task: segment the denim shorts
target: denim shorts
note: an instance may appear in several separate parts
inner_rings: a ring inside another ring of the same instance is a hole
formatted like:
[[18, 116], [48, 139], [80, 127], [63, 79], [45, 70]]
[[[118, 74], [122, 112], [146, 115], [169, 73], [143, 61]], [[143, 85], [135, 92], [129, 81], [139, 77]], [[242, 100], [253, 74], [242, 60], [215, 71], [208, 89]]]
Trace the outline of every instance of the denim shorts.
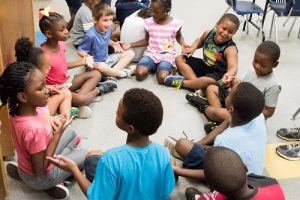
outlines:
[[120, 59], [121, 55], [118, 53], [112, 53], [114, 54], [109, 54], [107, 59], [105, 60], [107, 61], [101, 62], [94, 62], [94, 64], [98, 64], [105, 63], [107, 66], [112, 68]]
[[93, 182], [96, 171], [97, 166], [98, 162], [101, 157], [102, 156], [96, 155], [92, 156], [91, 156], [85, 159], [84, 164], [84, 168], [86, 176], [87, 179], [91, 182]]
[[194, 169], [203, 169], [203, 162], [207, 152], [207, 149], [203, 147], [204, 146], [198, 144], [194, 144], [191, 150], [184, 159], [183, 162], [183, 168]]
[[151, 72], [158, 72], [162, 70], [168, 71], [168, 72], [172, 73], [173, 67], [173, 66], [170, 62], [166, 61], [162, 61], [158, 63], [155, 63], [151, 58], [147, 56], [143, 56], [139, 62], [138, 61], [138, 66], [142, 65], [143, 66], [147, 67]]

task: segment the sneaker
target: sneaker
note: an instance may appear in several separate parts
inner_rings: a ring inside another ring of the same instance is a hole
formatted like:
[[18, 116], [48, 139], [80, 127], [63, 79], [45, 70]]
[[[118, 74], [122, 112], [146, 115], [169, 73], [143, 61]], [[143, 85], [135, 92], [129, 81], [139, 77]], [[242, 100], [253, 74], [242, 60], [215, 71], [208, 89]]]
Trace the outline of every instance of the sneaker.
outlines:
[[189, 103], [195, 107], [202, 113], [203, 113], [205, 109], [208, 105], [208, 103], [207, 99], [195, 92], [196, 93], [188, 93], [186, 94], [186, 98]]
[[127, 76], [125, 77], [130, 78], [132, 78], [132, 74], [133, 76], [135, 74], [136, 66], [138, 65], [135, 64], [131, 65], [128, 67], [124, 69], [121, 70], [125, 72]]
[[187, 200], [197, 200], [200, 196], [202, 194], [199, 190], [195, 188], [190, 187], [186, 189], [185, 194]]
[[22, 180], [19, 175], [18, 171], [18, 167], [17, 163], [13, 162], [9, 162], [6, 166], [6, 170], [8, 174], [11, 178], [13, 178], [17, 180]]
[[204, 129], [207, 135], [208, 134], [212, 131], [212, 130], [218, 126], [219, 125], [215, 122], [209, 122], [204, 125]]
[[179, 89], [183, 86], [184, 77], [180, 76], [176, 76], [170, 75], [166, 77], [165, 76], [164, 83], [166, 86], [170, 86], [175, 87]]
[[104, 82], [100, 82], [98, 86], [97, 87], [100, 92], [99, 94], [102, 95], [106, 93], [114, 91], [114, 88], [115, 90], [118, 86], [118, 83], [116, 81], [110, 80], [108, 80]]
[[176, 152], [175, 147], [177, 140], [174, 138], [170, 136], [167, 136], [164, 140], [164, 146], [168, 148], [170, 152], [171, 155], [176, 158], [182, 160], [181, 156]]
[[282, 128], [277, 131], [277, 136], [282, 139], [289, 141], [299, 141], [300, 139], [300, 127], [296, 128]]
[[47, 190], [44, 190], [48, 195], [56, 199], [64, 199], [68, 197], [69, 195], [69, 190], [64, 186], [60, 184], [59, 184], [55, 186], [54, 187]]
[[89, 118], [91, 116], [92, 112], [91, 108], [90, 108], [87, 106], [80, 106], [82, 107], [78, 107], [79, 115], [78, 117], [84, 119]]
[[79, 117], [79, 111], [77, 107], [71, 107], [71, 116], [75, 117], [73, 118]]
[[298, 143], [293, 143], [295, 144], [291, 144], [281, 145], [277, 147], [276, 148], [276, 153], [280, 156], [288, 160], [297, 161], [295, 160], [300, 160], [300, 144]]

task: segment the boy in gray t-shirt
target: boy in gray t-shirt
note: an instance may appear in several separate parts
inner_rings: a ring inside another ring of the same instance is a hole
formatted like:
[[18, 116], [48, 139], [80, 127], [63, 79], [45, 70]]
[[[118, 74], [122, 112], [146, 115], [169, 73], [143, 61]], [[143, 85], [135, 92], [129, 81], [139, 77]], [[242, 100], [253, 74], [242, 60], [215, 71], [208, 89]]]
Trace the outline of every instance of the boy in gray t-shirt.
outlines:
[[[265, 100], [265, 106], [263, 110], [263, 114], [266, 120], [274, 114], [278, 99], [279, 94], [281, 91], [281, 86], [277, 81], [273, 72], [273, 68], [277, 67], [280, 54], [280, 50], [279, 46], [275, 43], [271, 41], [267, 41], [260, 44], [256, 49], [252, 65], [253, 65], [253, 68], [249, 69], [242, 81], [252, 83], [256, 87], [263, 93]], [[209, 119], [213, 121], [206, 124], [205, 127], [205, 131], [208, 132], [219, 123], [223, 122], [223, 121], [229, 117], [229, 113], [222, 105], [222, 101], [221, 96], [219, 88], [221, 86], [213, 85], [209, 85], [206, 90], [206, 94], [207, 100], [201, 96], [197, 92], [192, 94], [193, 96], [191, 104], [195, 106], [200, 110], [204, 112]], [[233, 85], [241, 81], [237, 79], [233, 81]]]

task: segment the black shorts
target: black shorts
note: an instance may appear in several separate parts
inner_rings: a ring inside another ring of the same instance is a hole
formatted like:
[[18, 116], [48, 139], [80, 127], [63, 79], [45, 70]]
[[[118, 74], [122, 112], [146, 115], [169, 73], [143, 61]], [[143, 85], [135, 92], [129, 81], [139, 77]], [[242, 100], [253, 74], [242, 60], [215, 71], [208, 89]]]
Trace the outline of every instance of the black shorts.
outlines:
[[204, 146], [198, 144], [194, 144], [191, 150], [184, 159], [183, 162], [183, 168], [194, 169], [203, 169], [203, 162], [207, 152], [207, 149], [203, 147]]
[[219, 69], [208, 66], [207, 66], [201, 58], [189, 57], [190, 58], [185, 57], [186, 61], [186, 64], [188, 64], [194, 72], [198, 78], [204, 76], [212, 78], [217, 81], [221, 79], [226, 72], [226, 70], [219, 70]]

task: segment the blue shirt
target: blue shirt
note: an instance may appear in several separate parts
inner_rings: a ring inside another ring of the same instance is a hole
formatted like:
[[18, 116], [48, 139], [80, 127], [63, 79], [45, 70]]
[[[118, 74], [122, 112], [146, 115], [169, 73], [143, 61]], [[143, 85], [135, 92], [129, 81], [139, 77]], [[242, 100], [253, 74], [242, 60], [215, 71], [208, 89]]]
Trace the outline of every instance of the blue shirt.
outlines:
[[257, 117], [245, 125], [227, 128], [224, 132], [217, 136], [214, 143], [214, 146], [223, 146], [228, 148], [234, 151], [239, 154], [243, 162], [248, 168], [248, 173], [253, 173], [259, 175], [261, 175], [263, 171], [265, 154], [265, 150], [267, 139], [267, 135], [264, 116], [262, 114]]
[[131, 200], [166, 200], [174, 188], [175, 182], [171, 162], [170, 154], [165, 148], [160, 145], [152, 143], [144, 148], [135, 148], [125, 145], [107, 151], [100, 159], [98, 163], [94, 180], [87, 192], [88, 199], [96, 200], [105, 200], [118, 199], [122, 200], [126, 199]]
[[88, 30], [83, 38], [79, 47], [78, 48], [79, 51], [81, 51], [85, 52], [94, 57], [94, 61], [97, 62], [104, 62], [107, 60], [108, 56], [108, 47], [110, 39], [110, 37], [112, 33], [112, 28], [109, 28], [109, 30], [103, 34], [103, 33], [98, 32], [95, 27], [95, 25]]

